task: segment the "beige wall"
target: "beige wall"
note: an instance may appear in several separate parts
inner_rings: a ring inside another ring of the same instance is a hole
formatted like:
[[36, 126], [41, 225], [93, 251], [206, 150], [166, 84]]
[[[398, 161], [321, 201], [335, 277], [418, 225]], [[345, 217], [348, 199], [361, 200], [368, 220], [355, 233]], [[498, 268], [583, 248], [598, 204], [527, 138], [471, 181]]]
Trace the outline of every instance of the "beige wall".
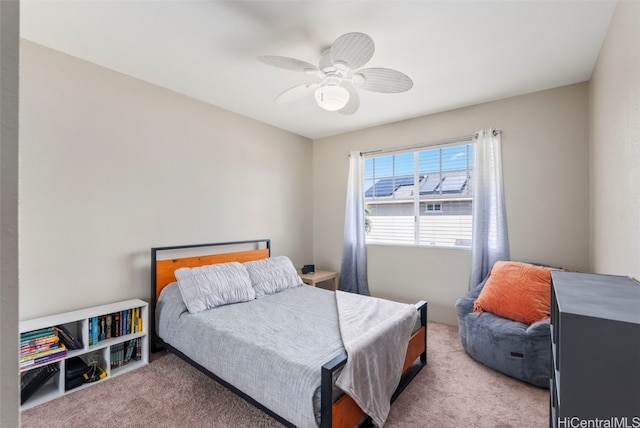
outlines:
[[271, 237], [273, 255], [288, 254], [298, 266], [312, 258], [311, 206], [303, 203], [311, 187], [312, 144], [309, 140], [23, 40], [21, 56], [20, 261], [20, 319], [25, 319], [135, 297], [145, 298], [149, 295], [150, 247]]
[[[305, 230], [311, 222], [310, 198], [313, 202], [314, 262], [321, 266], [339, 270], [348, 152], [433, 141], [465, 134], [490, 126], [503, 128], [506, 190], [512, 258], [558, 264], [588, 270], [587, 159], [587, 104], [591, 114], [591, 270], [640, 277], [640, 125], [639, 52], [634, 42], [640, 38], [640, 2], [624, 1], [619, 4], [590, 85], [590, 103], [584, 84], [508, 99], [313, 142], [313, 196], [309, 195], [311, 150], [306, 140], [161, 89], [28, 43], [22, 44], [20, 202], [25, 205], [20, 214], [21, 319], [107, 301], [147, 295], [148, 246], [268, 236], [274, 239], [274, 253], [293, 255], [297, 264], [310, 260], [311, 234]], [[454, 323], [453, 301], [466, 290], [469, 264], [468, 251], [378, 246], [369, 248], [371, 289], [375, 294], [407, 301], [428, 298], [432, 317]], [[18, 416], [15, 369], [15, 323], [18, 296], [3, 283], [1, 292], [0, 425], [14, 426]], [[15, 51], [18, 20], [14, 2], [0, 3], [2, 82], [11, 66], [5, 53]], [[13, 145], [2, 133], [2, 188], [16, 180], [17, 170], [5, 162], [7, 144]], [[3, 233], [2, 271], [16, 276], [17, 258], [4, 250], [5, 238]], [[2, 193], [2, 223], [15, 221], [17, 203], [9, 203]], [[178, 209], [180, 202], [193, 204], [194, 194], [210, 199], [197, 209]], [[250, 199], [239, 208], [228, 208], [239, 202], [233, 191], [248, 191]], [[7, 93], [1, 92], [2, 122], [6, 126], [7, 102]], [[246, 222], [247, 206], [253, 207], [256, 221]], [[284, 203], [290, 212], [279, 211]]]
[[640, 49], [638, 43], [640, 39], [640, 1], [623, 1], [618, 4], [591, 80], [590, 104], [591, 110], [591, 183], [591, 267], [594, 272], [632, 276], [640, 280]]
[[0, 427], [15, 427], [19, 424], [18, 401], [18, 344], [17, 338], [18, 324], [18, 276], [18, 181], [19, 109], [18, 105], [19, 85], [19, 1], [0, 1]]
[[[495, 127], [503, 130], [503, 166], [511, 255], [511, 259], [554, 264], [585, 271], [589, 266], [589, 227], [588, 174], [589, 118], [588, 83], [584, 83], [502, 100], [314, 141], [313, 145], [314, 259], [318, 266], [333, 269], [340, 269], [341, 249], [349, 150], [365, 151], [423, 143], [471, 134], [482, 128]], [[467, 290], [470, 265], [469, 250], [387, 246], [368, 246], [369, 285], [373, 295], [410, 302], [424, 299], [428, 300], [431, 317], [442, 322], [456, 323], [454, 303]]]

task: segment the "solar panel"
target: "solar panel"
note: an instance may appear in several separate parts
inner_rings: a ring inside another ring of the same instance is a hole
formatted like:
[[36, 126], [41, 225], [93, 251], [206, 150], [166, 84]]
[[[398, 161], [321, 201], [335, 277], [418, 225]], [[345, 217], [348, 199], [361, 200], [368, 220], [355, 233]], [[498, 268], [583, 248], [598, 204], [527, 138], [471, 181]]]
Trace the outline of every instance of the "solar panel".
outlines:
[[394, 189], [393, 182], [393, 178], [387, 178], [379, 180], [371, 187], [365, 192], [365, 197], [378, 197], [389, 196], [393, 194]]
[[413, 176], [408, 176], [410, 177], [396, 177], [395, 180], [396, 189], [401, 186], [409, 186], [414, 184]]
[[434, 193], [436, 190], [441, 181], [441, 178], [437, 175], [429, 175], [425, 181], [420, 185], [420, 194], [430, 193]]
[[414, 184], [413, 175], [408, 177], [394, 177], [386, 178], [378, 180], [375, 184], [365, 191], [365, 197], [380, 197], [391, 196], [399, 188], [403, 186], [411, 186]]
[[444, 193], [448, 193], [461, 192], [465, 185], [467, 181], [467, 174], [463, 175], [448, 175], [444, 177], [443, 182], [441, 186], [441, 191]]

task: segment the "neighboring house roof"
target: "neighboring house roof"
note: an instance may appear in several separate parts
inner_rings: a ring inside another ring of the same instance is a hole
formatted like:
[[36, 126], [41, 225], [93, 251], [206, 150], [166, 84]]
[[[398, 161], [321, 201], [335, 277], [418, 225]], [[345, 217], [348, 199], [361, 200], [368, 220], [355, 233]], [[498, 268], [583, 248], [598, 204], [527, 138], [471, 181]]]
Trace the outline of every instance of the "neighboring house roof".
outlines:
[[[429, 196], [439, 196], [446, 195], [450, 197], [470, 196], [471, 180], [469, 174], [466, 172], [455, 172], [439, 174], [419, 175], [419, 183], [420, 195]], [[384, 178], [377, 181], [368, 189], [365, 192], [365, 198], [389, 198], [393, 196], [400, 198], [413, 196], [414, 184], [414, 177], [396, 177]]]
[[[408, 177], [398, 177], [384, 178], [379, 180], [365, 192], [365, 197], [379, 197], [392, 196], [399, 188], [414, 185], [414, 176]], [[421, 182], [424, 176], [425, 175], [420, 175], [419, 178]]]

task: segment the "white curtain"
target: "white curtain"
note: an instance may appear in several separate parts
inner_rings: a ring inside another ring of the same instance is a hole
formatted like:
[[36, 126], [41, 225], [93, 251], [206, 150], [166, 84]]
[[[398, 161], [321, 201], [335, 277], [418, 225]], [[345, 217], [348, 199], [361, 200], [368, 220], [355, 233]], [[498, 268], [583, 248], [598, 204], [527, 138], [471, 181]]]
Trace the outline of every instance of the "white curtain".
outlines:
[[475, 150], [473, 201], [473, 218], [472, 237], [471, 270], [469, 290], [479, 284], [486, 276], [495, 262], [499, 260], [509, 260], [509, 249], [502, 175], [501, 142], [500, 132], [490, 129], [477, 132]]
[[364, 183], [363, 184], [364, 162], [361, 152], [351, 151], [349, 163], [350, 163], [348, 180], [342, 257], [339, 289], [343, 291], [366, 295], [370, 295], [368, 287], [367, 274], [367, 256], [365, 238]]

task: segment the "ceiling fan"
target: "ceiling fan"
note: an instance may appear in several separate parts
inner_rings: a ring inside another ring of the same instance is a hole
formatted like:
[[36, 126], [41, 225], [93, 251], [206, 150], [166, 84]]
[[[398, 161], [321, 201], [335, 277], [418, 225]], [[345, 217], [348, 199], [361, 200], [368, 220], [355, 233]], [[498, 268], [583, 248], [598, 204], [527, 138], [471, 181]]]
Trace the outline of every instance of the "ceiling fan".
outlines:
[[316, 101], [323, 109], [347, 115], [353, 114], [358, 110], [360, 103], [358, 92], [359, 89], [382, 93], [398, 93], [410, 90], [414, 83], [408, 76], [396, 70], [385, 68], [360, 68], [370, 60], [375, 50], [375, 46], [371, 37], [365, 34], [357, 32], [351, 32], [338, 37], [331, 46], [322, 53], [318, 66], [293, 58], [281, 56], [258, 56], [258, 60], [266, 64], [284, 69], [302, 72], [315, 76], [319, 79], [313, 82], [300, 84], [286, 90], [279, 95], [275, 101], [279, 104], [295, 101], [313, 92]]

